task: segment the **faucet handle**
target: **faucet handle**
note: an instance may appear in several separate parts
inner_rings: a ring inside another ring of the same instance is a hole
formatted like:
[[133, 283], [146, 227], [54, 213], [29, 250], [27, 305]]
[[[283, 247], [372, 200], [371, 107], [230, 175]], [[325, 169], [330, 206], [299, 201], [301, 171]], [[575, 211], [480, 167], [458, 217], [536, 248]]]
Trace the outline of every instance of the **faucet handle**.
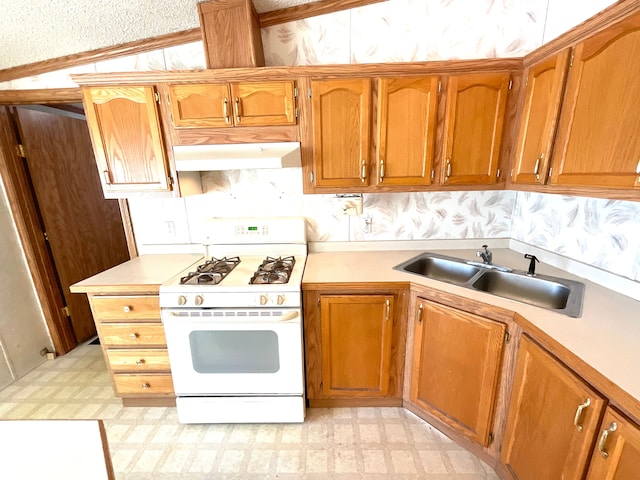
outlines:
[[531, 276], [535, 276], [535, 264], [536, 262], [540, 263], [539, 262], [538, 258], [534, 255], [528, 254], [524, 254], [524, 258], [530, 260], [530, 262], [528, 270], [527, 275]]

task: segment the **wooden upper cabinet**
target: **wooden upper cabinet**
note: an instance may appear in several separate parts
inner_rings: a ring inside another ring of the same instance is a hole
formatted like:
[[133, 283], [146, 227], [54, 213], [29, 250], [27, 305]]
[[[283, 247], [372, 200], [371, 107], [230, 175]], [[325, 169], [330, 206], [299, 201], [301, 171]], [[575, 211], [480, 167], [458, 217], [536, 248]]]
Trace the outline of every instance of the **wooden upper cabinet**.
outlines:
[[208, 69], [250, 67], [261, 67], [265, 65], [261, 33], [258, 16], [251, 0], [216, 0], [198, 3], [198, 10], [206, 61]]
[[640, 12], [612, 26], [576, 46], [574, 53], [573, 65], [569, 72], [565, 97], [553, 159], [552, 184], [616, 188], [640, 188], [640, 74]]
[[369, 79], [352, 79], [348, 80], [315, 80], [311, 81], [312, 91], [313, 158], [314, 184], [318, 187], [360, 187], [369, 185], [370, 121], [371, 88]]
[[379, 79], [378, 84], [378, 123], [377, 127], [378, 143], [375, 184], [389, 186], [430, 185], [433, 165], [434, 144], [436, 125], [438, 86], [438, 77], [423, 78]]
[[171, 84], [167, 86], [172, 122], [175, 128], [228, 127], [246, 126], [296, 125], [296, 105], [294, 81], [272, 81], [265, 82], [186, 84]]
[[524, 335], [520, 343], [500, 461], [514, 479], [523, 480], [557, 479], [574, 480], [583, 479], [591, 454], [591, 450], [605, 402], [596, 392], [544, 350]]
[[512, 182], [524, 184], [546, 184], [549, 163], [559, 115], [569, 59], [570, 49], [557, 55], [530, 67], [526, 74], [526, 90], [519, 130], [515, 163], [513, 167]]
[[383, 397], [388, 395], [390, 384], [390, 369], [392, 346], [394, 295], [350, 295], [324, 295], [320, 296], [321, 308], [322, 395], [326, 397]]
[[105, 196], [113, 198], [133, 192], [164, 192], [172, 190], [169, 180], [168, 165], [160, 124], [156, 91], [154, 86], [127, 86], [125, 87], [82, 87], [83, 101]]
[[418, 310], [415, 314], [416, 324], [414, 340], [411, 382], [411, 401], [467, 437], [484, 446], [488, 445], [499, 384], [506, 325], [492, 320], [445, 306], [418, 299]]
[[611, 408], [607, 408], [603, 421], [586, 479], [591, 480], [633, 480], [638, 478], [640, 467], [640, 427], [624, 417]]
[[504, 118], [509, 86], [509, 74], [468, 74], [449, 78], [447, 92], [445, 122], [444, 145], [441, 172], [442, 183], [446, 185], [461, 184], [492, 184], [497, 182], [497, 174]]

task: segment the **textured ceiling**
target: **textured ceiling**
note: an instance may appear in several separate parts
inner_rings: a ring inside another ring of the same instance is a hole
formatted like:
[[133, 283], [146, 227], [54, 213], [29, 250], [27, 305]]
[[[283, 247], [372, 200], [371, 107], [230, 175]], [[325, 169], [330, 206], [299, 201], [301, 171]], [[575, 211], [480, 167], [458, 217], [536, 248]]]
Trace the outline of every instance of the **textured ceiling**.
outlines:
[[[105, 1], [89, 0], [0, 0], [0, 70], [16, 66], [148, 38], [198, 27], [197, 0], [111, 0]], [[314, 0], [252, 0], [259, 13], [312, 2]]]

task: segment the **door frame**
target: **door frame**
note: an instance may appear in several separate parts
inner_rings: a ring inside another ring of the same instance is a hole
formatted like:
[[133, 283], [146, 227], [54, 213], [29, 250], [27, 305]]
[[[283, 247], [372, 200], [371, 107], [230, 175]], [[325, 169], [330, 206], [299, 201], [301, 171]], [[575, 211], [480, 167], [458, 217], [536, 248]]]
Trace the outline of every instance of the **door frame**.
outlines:
[[[19, 90], [0, 91], [0, 180], [4, 185], [12, 214], [34, 286], [56, 354], [66, 354], [78, 345], [68, 318], [63, 309], [65, 305], [64, 299], [57, 285], [55, 266], [43, 235], [39, 211], [33, 194], [29, 176], [18, 153], [18, 142], [13, 122], [6, 107], [10, 105], [32, 105], [37, 104], [52, 105], [64, 103], [82, 103], [82, 96], [79, 88], [61, 89]], [[126, 199], [118, 199], [130, 258], [134, 258], [138, 256], [128, 203]]]

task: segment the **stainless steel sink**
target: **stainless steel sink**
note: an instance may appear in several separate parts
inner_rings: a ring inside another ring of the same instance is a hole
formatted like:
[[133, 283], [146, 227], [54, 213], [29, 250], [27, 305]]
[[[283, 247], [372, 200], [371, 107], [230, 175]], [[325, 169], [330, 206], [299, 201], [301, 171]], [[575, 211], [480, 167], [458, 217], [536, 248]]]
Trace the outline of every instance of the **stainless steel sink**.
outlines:
[[584, 292], [584, 284], [579, 282], [545, 275], [529, 276], [523, 272], [513, 271], [509, 268], [490, 265], [484, 265], [463, 259], [426, 252], [394, 267], [394, 269], [419, 275], [431, 279], [445, 282], [521, 302], [561, 313], [573, 317], [581, 317]]

